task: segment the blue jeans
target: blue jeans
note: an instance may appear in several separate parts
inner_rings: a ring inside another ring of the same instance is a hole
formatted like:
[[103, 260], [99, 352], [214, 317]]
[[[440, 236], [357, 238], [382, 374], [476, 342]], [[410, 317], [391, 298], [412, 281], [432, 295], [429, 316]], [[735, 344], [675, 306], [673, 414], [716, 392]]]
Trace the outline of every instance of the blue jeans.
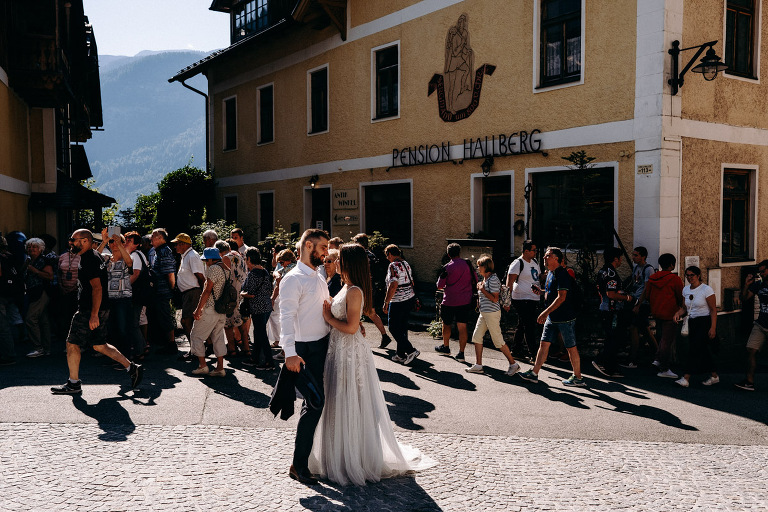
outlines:
[[576, 320], [555, 323], [550, 320], [550, 316], [546, 318], [543, 329], [541, 341], [552, 343], [557, 340], [557, 334], [559, 331], [562, 335], [565, 348], [571, 348], [576, 346], [575, 324]]

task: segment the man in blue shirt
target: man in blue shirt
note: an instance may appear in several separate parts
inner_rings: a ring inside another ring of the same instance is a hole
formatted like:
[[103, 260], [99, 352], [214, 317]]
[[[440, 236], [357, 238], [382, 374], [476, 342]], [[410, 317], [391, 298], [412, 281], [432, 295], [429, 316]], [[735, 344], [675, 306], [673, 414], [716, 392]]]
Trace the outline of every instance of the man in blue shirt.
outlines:
[[155, 275], [154, 286], [154, 299], [147, 308], [148, 319], [150, 326], [158, 335], [160, 339], [160, 345], [156, 351], [160, 354], [177, 354], [177, 348], [174, 333], [176, 326], [175, 318], [172, 312], [170, 301], [176, 284], [175, 280], [176, 264], [173, 252], [167, 242], [168, 234], [163, 228], [156, 228], [151, 235], [151, 243], [154, 250], [154, 255], [150, 250], [150, 265]]

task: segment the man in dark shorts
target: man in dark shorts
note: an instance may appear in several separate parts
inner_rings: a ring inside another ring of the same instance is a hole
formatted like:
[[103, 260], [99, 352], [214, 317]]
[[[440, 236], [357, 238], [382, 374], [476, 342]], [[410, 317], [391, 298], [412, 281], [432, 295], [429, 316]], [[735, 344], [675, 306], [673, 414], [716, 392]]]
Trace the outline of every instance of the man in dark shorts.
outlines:
[[71, 238], [72, 243], [80, 258], [78, 273], [79, 293], [77, 310], [73, 318], [66, 342], [69, 379], [64, 385], [50, 388], [53, 394], [78, 394], [82, 392], [79, 371], [82, 348], [92, 346], [94, 350], [107, 356], [124, 366], [131, 380], [131, 388], [136, 388], [143, 377], [143, 367], [130, 361], [113, 346], [107, 343], [108, 297], [106, 263], [93, 248], [93, 234], [88, 230], [82, 229], [74, 232]]
[[450, 354], [449, 344], [451, 333], [451, 325], [455, 320], [459, 333], [459, 351], [454, 359], [464, 362], [464, 350], [468, 340], [467, 322], [468, 324], [472, 311], [471, 305], [473, 292], [476, 286], [477, 278], [470, 263], [460, 257], [461, 247], [458, 243], [451, 243], [447, 248], [447, 253], [451, 260], [444, 268], [437, 283], [437, 289], [444, 289], [444, 294], [440, 309], [442, 322], [443, 344], [438, 345], [434, 348], [438, 353]]

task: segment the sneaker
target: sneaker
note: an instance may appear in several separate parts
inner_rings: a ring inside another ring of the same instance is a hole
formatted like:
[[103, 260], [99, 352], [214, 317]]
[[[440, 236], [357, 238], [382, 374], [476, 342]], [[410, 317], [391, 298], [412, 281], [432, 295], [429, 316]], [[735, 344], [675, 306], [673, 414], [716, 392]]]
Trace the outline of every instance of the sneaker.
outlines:
[[455, 357], [455, 360], [461, 362], [465, 362], [464, 353], [465, 352], [458, 352]]
[[611, 377], [611, 373], [608, 372], [603, 365], [599, 364], [597, 361], [593, 360], [592, 363], [593, 367], [601, 374], [606, 377]]
[[406, 357], [402, 357], [396, 354], [391, 357], [392, 362], [393, 361], [399, 363], [405, 363], [407, 356]]
[[391, 339], [387, 334], [383, 334], [381, 340], [379, 347], [381, 349], [383, 349], [390, 344], [392, 340]]
[[665, 378], [678, 379], [679, 376], [670, 370], [665, 370], [667, 371], [657, 373], [657, 376], [660, 377]]
[[656, 360], [655, 360], [651, 363], [654, 367], [659, 368], [660, 368], [661, 364], [660, 361]]
[[465, 369], [466, 372], [471, 373], [480, 374], [484, 374], [484, 370], [482, 365], [476, 364], [475, 364], [470, 367]]
[[584, 378], [577, 378], [573, 373], [569, 378], [562, 381], [563, 385], [573, 387], [586, 387], [586, 384]]
[[720, 381], [719, 377], [715, 376], [711, 376], [706, 380], [701, 383], [705, 386], [711, 386], [715, 384], [718, 384]]
[[139, 385], [143, 377], [144, 369], [143, 365], [139, 365], [131, 362], [128, 372], [131, 380], [131, 388], [134, 389]]
[[272, 363], [263, 363], [265, 364], [256, 365], [254, 368], [255, 370], [264, 371], [271, 371], [276, 369], [276, 366]]
[[524, 380], [535, 383], [538, 383], [538, 376], [534, 373], [532, 369], [530, 369], [525, 372], [521, 373], [519, 373], [519, 376]]
[[747, 391], [755, 391], [754, 384], [744, 380], [744, 381], [734, 384], [737, 388]]
[[633, 369], [639, 368], [637, 367], [639, 366], [635, 363], [630, 361], [631, 362], [622, 363], [618, 365], [622, 367], [622, 368]]
[[676, 384], [684, 388], [688, 388], [689, 386], [689, 382], [683, 377], [680, 378], [674, 381], [675, 383]]
[[273, 356], [273, 360], [276, 362], [285, 362], [285, 355], [281, 352], [282, 353], [274, 354]]
[[511, 376], [515, 375], [520, 369], [520, 365], [516, 362], [512, 364], [511, 364], [506, 372], [505, 371], [506, 375]]
[[445, 344], [439, 344], [441, 345], [437, 345], [434, 347], [436, 352], [449, 355], [450, 353], [450, 349], [449, 347], [444, 345]]
[[190, 351], [179, 356], [178, 359], [180, 361], [191, 361], [195, 359], [196, 357]]
[[37, 358], [46, 355], [44, 350], [40, 349], [41, 350], [35, 350], [31, 352], [26, 354], [26, 357], [33, 358]]
[[195, 369], [190, 372], [192, 375], [196, 375], [201, 376], [207, 375], [211, 372], [208, 366], [204, 366], [206, 367], [199, 367]]
[[67, 380], [65, 384], [61, 386], [55, 387], [50, 388], [53, 394], [80, 394], [82, 391], [81, 382], [73, 383], [71, 381]]
[[225, 369], [216, 369], [212, 371], [210, 371], [209, 376], [218, 377], [225, 377], [226, 373]]
[[420, 354], [420, 350], [414, 350], [413, 352], [407, 355], [403, 364], [408, 365], [414, 361]]

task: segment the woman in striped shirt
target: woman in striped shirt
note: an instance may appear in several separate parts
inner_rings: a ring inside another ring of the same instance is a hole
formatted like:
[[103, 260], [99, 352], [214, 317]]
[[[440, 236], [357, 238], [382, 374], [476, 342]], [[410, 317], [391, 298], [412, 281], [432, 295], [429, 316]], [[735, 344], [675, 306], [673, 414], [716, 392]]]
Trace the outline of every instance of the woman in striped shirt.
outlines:
[[494, 272], [494, 263], [490, 256], [483, 255], [477, 261], [478, 271], [483, 278], [477, 285], [479, 296], [479, 315], [472, 338], [472, 342], [475, 346], [476, 364], [465, 370], [470, 373], [484, 373], [482, 362], [483, 340], [486, 331], [490, 331], [492, 341], [495, 347], [501, 351], [509, 362], [509, 367], [505, 374], [511, 376], [518, 372], [520, 367], [513, 357], [503, 338], [500, 326], [501, 310], [499, 303], [499, 294], [501, 290], [501, 282]]

